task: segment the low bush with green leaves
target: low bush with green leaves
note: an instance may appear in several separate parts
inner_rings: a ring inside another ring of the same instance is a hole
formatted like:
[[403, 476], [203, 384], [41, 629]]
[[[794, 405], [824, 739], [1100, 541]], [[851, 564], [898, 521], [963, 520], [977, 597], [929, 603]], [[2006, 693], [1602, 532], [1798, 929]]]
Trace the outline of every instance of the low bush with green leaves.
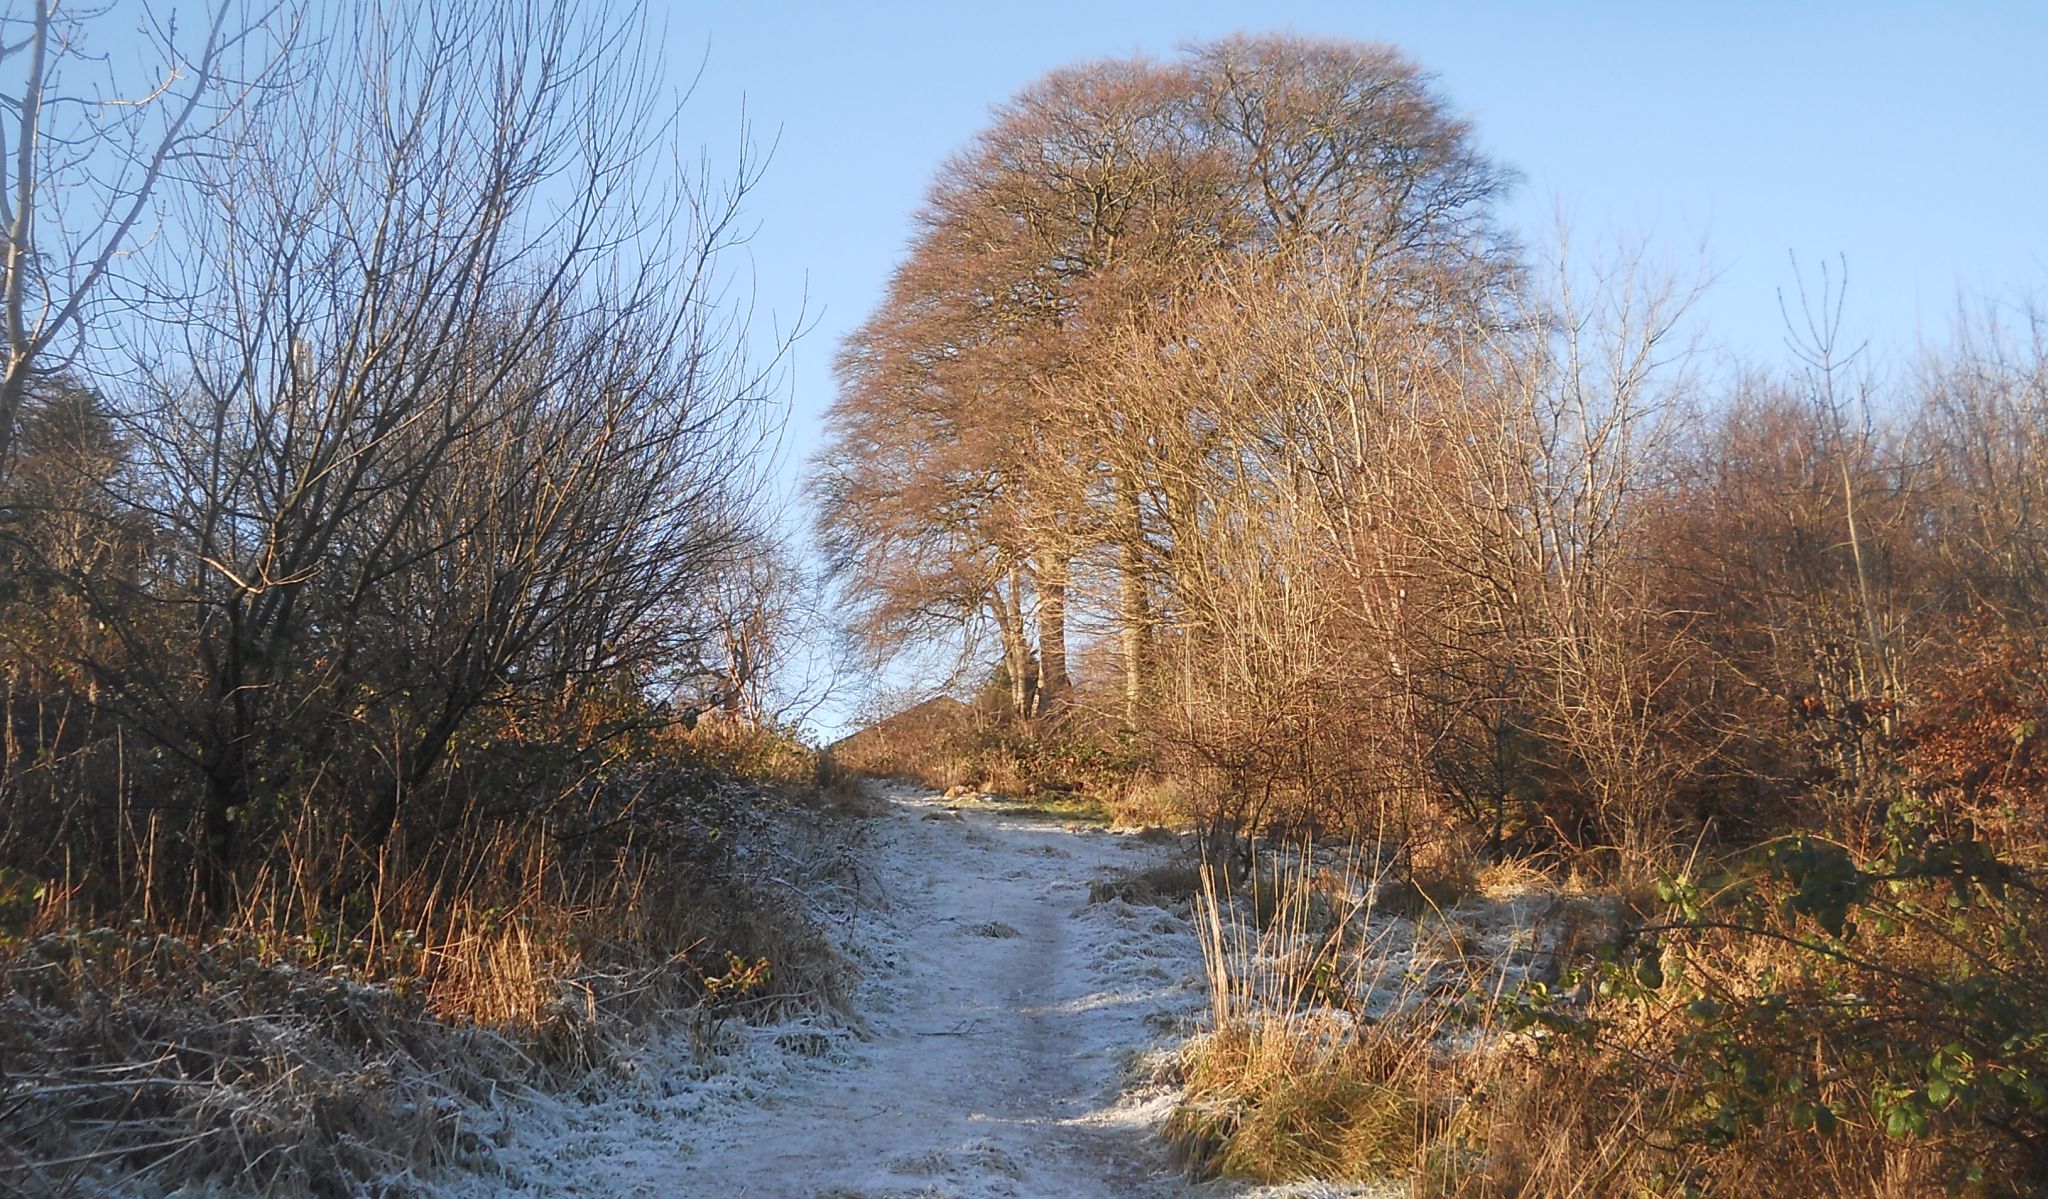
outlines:
[[1978, 836], [1967, 817], [1903, 797], [1893, 803], [1876, 851], [1866, 855], [1815, 834], [1797, 833], [1766, 845], [1716, 880], [1668, 876], [1658, 890], [1667, 910], [1599, 964], [1520, 995], [1520, 1023], [1631, 1065], [1672, 1115], [1656, 1146], [1661, 1173], [1683, 1194], [1722, 1193], [1716, 1161], [1743, 1147], [1793, 1158], [1839, 1156], [1860, 1140], [1864, 1155], [1916, 1149], [1932, 1163], [1930, 1180], [1959, 1193], [2017, 1196], [2048, 1186], [2048, 896], [2033, 873]]

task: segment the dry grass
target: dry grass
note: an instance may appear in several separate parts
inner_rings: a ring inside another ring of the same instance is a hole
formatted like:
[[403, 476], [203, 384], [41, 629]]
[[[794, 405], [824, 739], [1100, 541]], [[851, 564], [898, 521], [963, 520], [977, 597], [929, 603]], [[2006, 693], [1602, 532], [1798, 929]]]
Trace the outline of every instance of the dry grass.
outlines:
[[1189, 825], [1196, 814], [1203, 810], [1194, 783], [1177, 776], [1141, 775], [1131, 781], [1108, 807], [1115, 827], [1146, 828], [1150, 827], [1183, 828]]
[[1407, 882], [1414, 888], [1421, 906], [1433, 909], [1449, 908], [1483, 889], [1481, 866], [1477, 856], [1441, 842], [1429, 842], [1416, 847], [1412, 853]]
[[[1596, 1042], [1523, 1026], [1510, 1018], [1513, 979], [1554, 979], [1560, 967], [1585, 966], [1614, 943], [1624, 906], [1612, 897], [1565, 895], [1525, 869], [1481, 871], [1465, 904], [1411, 918], [1375, 907], [1376, 888], [1352, 888], [1365, 902], [1331, 912], [1346, 890], [1303, 857], [1232, 889], [1207, 876], [1197, 901], [1214, 1029], [1184, 1050], [1185, 1096], [1166, 1129], [1180, 1160], [1197, 1179], [1225, 1176], [1266, 1183], [1306, 1180], [1395, 1182], [1418, 1199], [1695, 1199], [1706, 1196], [1891, 1199], [1954, 1192], [1940, 1144], [1890, 1139], [1870, 1119], [1847, 1119], [1831, 1136], [1801, 1131], [1779, 1119], [1734, 1143], [1715, 1144], [1689, 1137], [1681, 1082], [1690, 1066], [1674, 1056], [1674, 1013], [1655, 996], [1609, 998], [1588, 989], [1575, 1010], [1604, 1022]], [[1796, 967], [1784, 946], [1733, 939], [1694, 945], [1695, 966], [1736, 978], [1782, 977]], [[1525, 930], [1482, 930], [1469, 923], [1491, 903], [1530, 917]], [[1970, 1194], [2025, 1194], [1993, 1183]]]
[[1422, 1118], [1409, 1082], [1410, 1068], [1400, 1055], [1382, 1053], [1393, 1041], [1361, 1042], [1351, 1037], [1348, 1024], [1327, 1015], [1286, 1025], [1242, 1027], [1218, 1033], [1196, 1049], [1187, 1072], [1187, 1098], [1168, 1126], [1178, 1160], [1198, 1178], [1225, 1176], [1264, 1183], [1327, 1178], [1376, 1177], [1402, 1171], [1412, 1160]]
[[[83, 932], [63, 892], [51, 889], [22, 937], [0, 938], [0, 1194], [94, 1195], [140, 1179], [148, 1188], [231, 1183], [238, 1190], [282, 1197], [409, 1193], [439, 1172], [479, 1165], [491, 1150], [464, 1118], [504, 1092], [584, 1084], [623, 1068], [640, 1041], [716, 1020], [840, 1009], [847, 966], [814, 927], [806, 896], [857, 884], [833, 800], [810, 793], [773, 813], [776, 838], [751, 838], [752, 871], [739, 868], [728, 850], [737, 837], [621, 838], [580, 859], [549, 838], [507, 834], [469, 853], [470, 887], [450, 893], [440, 872], [393, 880], [352, 912], [326, 912], [315, 896], [276, 881], [228, 927], [176, 936], [135, 922]], [[743, 805], [781, 802], [756, 796], [716, 818], [722, 827], [763, 820]]]
[[1530, 863], [1513, 859], [1480, 865], [1470, 872], [1471, 890], [1483, 895], [1494, 898], [1532, 892], [1556, 892], [1559, 888], [1550, 875]]
[[237, 937], [197, 946], [167, 935], [97, 930], [40, 936], [15, 949], [0, 970], [5, 997], [7, 1074], [0, 1184], [30, 1194], [98, 1194], [140, 1175], [163, 1181], [235, 1180], [256, 1193], [323, 1196], [348, 1194], [357, 1180], [419, 1178], [473, 1160], [483, 1148], [461, 1123], [466, 1104], [486, 1099], [494, 1087], [542, 1082], [541, 1037], [513, 1039], [495, 1031], [438, 1021], [418, 994], [334, 970], [309, 969], [259, 957], [262, 948]]
[[1204, 869], [1199, 864], [1183, 861], [1170, 861], [1138, 869], [1118, 871], [1108, 877], [1091, 881], [1089, 889], [1090, 902], [1102, 903], [1114, 900], [1136, 905], [1175, 908], [1186, 904], [1200, 894]]
[[900, 777], [937, 789], [982, 782], [978, 755], [973, 747], [979, 723], [976, 713], [966, 704], [941, 695], [879, 721], [839, 741], [827, 751], [848, 770], [872, 777]]
[[1166, 1128], [1178, 1158], [1198, 1178], [1228, 1176], [1263, 1182], [1380, 1176], [1408, 1164], [1429, 1116], [1408, 1084], [1438, 1030], [1419, 1024], [1421, 1008], [1401, 1004], [1369, 1034], [1366, 997], [1383, 988], [1386, 957], [1359, 940], [1372, 935], [1372, 887], [1353, 893], [1304, 855], [1265, 863], [1234, 890], [1217, 870], [1202, 870], [1196, 904], [1215, 1032], [1191, 1046], [1186, 1073], [1187, 1094]]
[[[1590, 1076], [1576, 1081], [1537, 1055], [1499, 1019], [1497, 1000], [1510, 987], [1509, 953], [1490, 956], [1467, 911], [1414, 906], [1414, 884], [1323, 867], [1299, 856], [1279, 857], [1235, 892], [1207, 879], [1198, 904], [1214, 1030], [1188, 1049], [1185, 1099], [1167, 1127], [1181, 1161], [1199, 1178], [1226, 1176], [1261, 1182], [1399, 1180], [1418, 1196], [1543, 1196], [1581, 1193], [1588, 1163], [1600, 1161], [1598, 1121], [1630, 1129]], [[1565, 920], [1506, 936], [1503, 946], [1538, 941], [1551, 953], [1567, 952]], [[1477, 882], [1519, 896], [1533, 880], [1497, 875]]]
[[832, 750], [813, 750], [786, 731], [743, 719], [708, 715], [689, 730], [672, 730], [670, 752], [684, 753], [713, 774], [792, 790], [807, 788], [843, 792], [856, 789], [855, 774]]

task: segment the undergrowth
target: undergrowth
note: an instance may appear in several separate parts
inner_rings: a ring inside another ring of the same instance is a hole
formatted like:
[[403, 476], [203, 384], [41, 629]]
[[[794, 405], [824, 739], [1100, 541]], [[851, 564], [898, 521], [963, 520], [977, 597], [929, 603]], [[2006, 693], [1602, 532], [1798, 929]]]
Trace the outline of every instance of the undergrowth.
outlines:
[[855, 881], [843, 818], [863, 812], [853, 788], [811, 789], [820, 768], [806, 751], [770, 736], [727, 729], [608, 770], [576, 808], [543, 823], [503, 824], [489, 840], [460, 846], [459, 870], [439, 854], [432, 870], [390, 871], [375, 886], [336, 902], [311, 883], [313, 872], [268, 875], [227, 922], [187, 926], [142, 912], [95, 910], [86, 888], [18, 872], [0, 874], [0, 1193], [42, 1195], [150, 1194], [207, 1183], [282, 1197], [414, 1193], [445, 1170], [486, 1168], [493, 1149], [486, 1115], [531, 1089], [578, 1090], [622, 1080], [649, 1037], [700, 1039], [707, 1064], [719, 1022], [841, 1012], [847, 965], [816, 929], [806, 896]]
[[1942, 823], [1901, 801], [1881, 852], [1866, 855], [1805, 835], [1668, 878], [1646, 912], [1597, 896], [1562, 895], [1537, 872], [1500, 872], [1454, 904], [1409, 907], [1404, 880], [1280, 854], [1232, 887], [1210, 872], [1196, 901], [1211, 987], [1212, 1031], [1185, 1051], [1186, 1096], [1167, 1127], [1182, 1160], [1197, 1177], [1395, 1181], [1416, 1197], [1653, 1197], [2031, 1195], [2048, 1185], [2048, 1016], [2042, 895], [2031, 875], [1971, 836], [1968, 823]]

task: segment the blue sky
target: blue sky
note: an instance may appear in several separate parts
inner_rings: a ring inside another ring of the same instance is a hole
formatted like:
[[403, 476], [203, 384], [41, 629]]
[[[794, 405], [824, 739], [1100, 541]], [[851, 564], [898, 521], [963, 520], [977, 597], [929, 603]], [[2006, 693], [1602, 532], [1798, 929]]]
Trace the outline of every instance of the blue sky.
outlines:
[[875, 304], [909, 233], [909, 219], [936, 167], [984, 124], [989, 108], [1056, 65], [1140, 52], [1163, 57], [1185, 42], [1250, 29], [1387, 41], [1435, 73], [1451, 106], [1473, 122], [1483, 148], [1525, 174], [1508, 214], [1536, 244], [1549, 240], [1561, 210], [1582, 239], [1647, 238], [1653, 256], [1685, 269], [1705, 260], [1716, 280], [1697, 308], [1713, 350], [1751, 360], [1777, 360], [1783, 343], [1777, 293], [1793, 281], [1789, 253], [1810, 264], [1845, 255], [1850, 279], [1847, 331], [1905, 355], [1919, 339], [1939, 339], [1960, 293], [2013, 298], [2048, 287], [2048, 3], [1905, 4], [1221, 3], [842, 4], [777, 2], [715, 5], [678, 0], [667, 9], [670, 64], [685, 69], [710, 56], [692, 108], [693, 128], [715, 144], [728, 137], [743, 102], [760, 135], [781, 139], [752, 209], [761, 226], [751, 249], [761, 309], [788, 316], [806, 294], [815, 328], [796, 350], [788, 449], [791, 471], [811, 447], [832, 392], [829, 364], [837, 340]]

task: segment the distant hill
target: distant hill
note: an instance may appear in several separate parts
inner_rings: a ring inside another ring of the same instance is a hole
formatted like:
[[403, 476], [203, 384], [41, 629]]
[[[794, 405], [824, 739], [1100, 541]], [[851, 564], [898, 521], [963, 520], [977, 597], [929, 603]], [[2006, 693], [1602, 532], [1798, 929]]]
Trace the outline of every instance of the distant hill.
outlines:
[[968, 780], [952, 776], [965, 770], [969, 758], [964, 741], [974, 733], [977, 724], [975, 710], [968, 704], [949, 696], [939, 695], [873, 723], [833, 743], [828, 750], [843, 766], [865, 775], [910, 777], [934, 786], [948, 786]]

